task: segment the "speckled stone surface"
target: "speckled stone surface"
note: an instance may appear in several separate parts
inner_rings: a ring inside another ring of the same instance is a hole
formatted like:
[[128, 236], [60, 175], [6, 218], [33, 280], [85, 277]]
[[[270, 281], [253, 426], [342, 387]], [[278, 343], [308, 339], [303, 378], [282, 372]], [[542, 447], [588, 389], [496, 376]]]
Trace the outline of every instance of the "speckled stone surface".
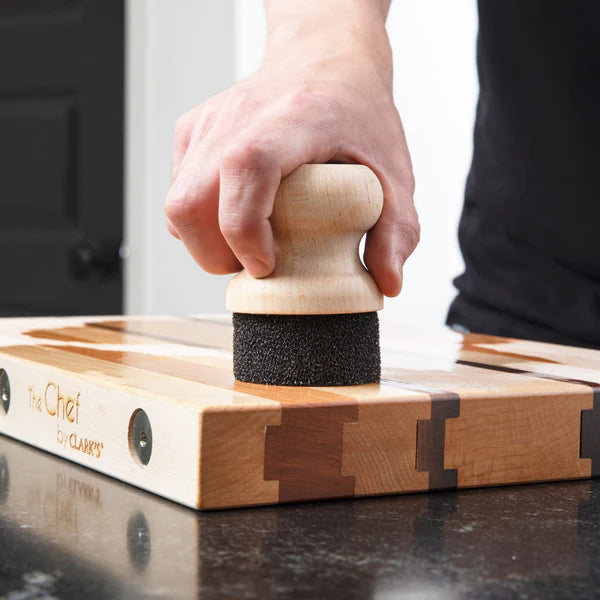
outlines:
[[0, 437], [0, 599], [11, 600], [89, 598], [181, 598], [376, 599], [597, 598], [600, 587], [600, 480], [398, 496], [203, 513], [194, 512], [4, 438]]

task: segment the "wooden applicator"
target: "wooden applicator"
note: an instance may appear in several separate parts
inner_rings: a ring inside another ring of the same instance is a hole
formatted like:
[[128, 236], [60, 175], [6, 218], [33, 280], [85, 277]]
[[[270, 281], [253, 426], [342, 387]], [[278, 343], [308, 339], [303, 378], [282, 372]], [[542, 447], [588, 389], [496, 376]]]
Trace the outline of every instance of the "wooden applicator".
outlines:
[[376, 311], [383, 307], [383, 297], [375, 282], [360, 260], [359, 245], [362, 236], [377, 222], [383, 206], [382, 188], [375, 174], [366, 166], [339, 164], [302, 165], [282, 180], [276, 196], [271, 222], [275, 242], [276, 264], [273, 274], [257, 280], [243, 270], [233, 278], [228, 287], [226, 298], [227, 309], [233, 312], [234, 376], [241, 381], [282, 385], [319, 386], [350, 385], [377, 382], [380, 377], [379, 323]]

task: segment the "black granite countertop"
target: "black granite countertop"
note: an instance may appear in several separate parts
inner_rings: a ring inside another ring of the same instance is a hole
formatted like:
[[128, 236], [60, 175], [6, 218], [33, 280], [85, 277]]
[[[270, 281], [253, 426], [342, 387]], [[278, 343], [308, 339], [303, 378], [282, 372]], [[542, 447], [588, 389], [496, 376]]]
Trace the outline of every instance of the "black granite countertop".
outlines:
[[0, 600], [108, 598], [181, 598], [376, 599], [593, 598], [600, 597], [600, 480], [422, 494], [198, 513], [0, 436]]

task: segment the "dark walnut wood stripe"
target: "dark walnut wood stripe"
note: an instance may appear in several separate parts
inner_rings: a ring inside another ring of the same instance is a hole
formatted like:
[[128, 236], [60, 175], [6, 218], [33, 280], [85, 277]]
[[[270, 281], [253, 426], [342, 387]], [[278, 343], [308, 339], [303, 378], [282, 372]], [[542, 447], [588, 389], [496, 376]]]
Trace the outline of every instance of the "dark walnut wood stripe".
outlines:
[[581, 420], [580, 458], [590, 458], [592, 463], [591, 477], [600, 477], [600, 389], [594, 387], [593, 394], [593, 409], [582, 410]]
[[357, 423], [359, 414], [358, 401], [354, 398], [329, 390], [301, 387], [275, 386], [246, 383], [235, 381], [234, 390], [276, 401], [281, 405], [281, 421], [279, 425], [267, 426], [265, 436], [264, 481], [279, 480], [279, 502], [290, 502], [321, 498], [347, 497], [355, 495], [356, 476], [342, 476], [342, 463], [344, 424]]
[[416, 467], [418, 471], [429, 471], [429, 489], [437, 489], [457, 488], [458, 480], [458, 469], [444, 469], [446, 419], [458, 418], [460, 414], [460, 398], [458, 394], [448, 392], [437, 394], [431, 394], [431, 418], [427, 420], [418, 420], [417, 425], [417, 448]]
[[397, 380], [387, 379], [382, 379], [382, 384], [400, 388], [419, 391], [429, 395], [431, 402], [431, 417], [427, 420], [417, 420], [416, 471], [429, 473], [429, 489], [441, 489], [456, 488], [458, 484], [458, 469], [445, 469], [445, 441], [446, 419], [460, 417], [460, 396], [456, 393], [443, 390], [436, 390], [429, 387], [401, 382]]
[[282, 405], [281, 425], [267, 427], [265, 443], [264, 476], [266, 480], [278, 480], [280, 485], [279, 498], [280, 502], [300, 501], [304, 500], [354, 496], [355, 492], [355, 476], [341, 476], [344, 424], [358, 422], [358, 403], [354, 401], [334, 405], [314, 407], [310, 406], [298, 407]]
[[582, 385], [589, 387], [593, 393], [593, 408], [581, 410], [580, 458], [591, 458], [591, 477], [600, 477], [600, 386], [598, 382], [568, 378], [510, 367], [462, 360], [456, 360], [457, 364], [514, 374], [520, 374], [542, 379]]

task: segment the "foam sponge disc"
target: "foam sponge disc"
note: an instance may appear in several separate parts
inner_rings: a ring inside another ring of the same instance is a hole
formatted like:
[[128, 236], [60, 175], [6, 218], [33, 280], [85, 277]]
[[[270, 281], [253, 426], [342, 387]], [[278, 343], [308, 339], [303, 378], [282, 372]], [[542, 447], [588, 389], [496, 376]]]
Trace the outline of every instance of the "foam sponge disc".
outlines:
[[379, 382], [381, 369], [378, 316], [376, 312], [324, 315], [269, 315], [233, 313], [233, 323], [234, 375], [236, 379], [247, 382], [293, 386], [342, 386]]

